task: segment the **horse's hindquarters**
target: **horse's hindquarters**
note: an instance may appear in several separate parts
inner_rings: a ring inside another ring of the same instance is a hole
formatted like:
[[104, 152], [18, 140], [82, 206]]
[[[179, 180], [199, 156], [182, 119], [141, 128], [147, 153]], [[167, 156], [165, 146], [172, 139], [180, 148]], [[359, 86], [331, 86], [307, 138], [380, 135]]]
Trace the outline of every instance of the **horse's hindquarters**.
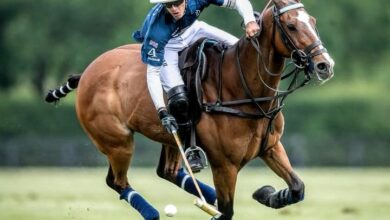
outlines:
[[107, 52], [103, 54], [93, 61], [83, 73], [79, 83], [77, 94], [76, 108], [78, 117], [81, 124], [89, 135], [102, 151], [107, 151], [113, 145], [120, 145], [128, 140], [133, 131], [138, 132], [156, 141], [167, 143], [173, 143], [172, 138], [165, 133], [158, 120], [156, 112], [149, 94], [147, 90], [146, 77], [146, 66], [142, 63], [140, 53], [140, 45], [125, 45]]
[[[127, 124], [129, 120], [128, 116], [135, 110], [137, 101], [134, 96], [140, 93], [145, 90], [145, 82], [144, 77], [145, 68], [141, 61], [140, 56], [139, 45], [127, 45], [109, 51], [103, 54], [93, 61], [86, 69], [82, 75], [77, 92], [76, 109], [79, 120], [81, 124], [96, 144], [99, 145], [101, 150], [107, 151], [108, 146], [102, 146], [106, 144], [113, 145], [126, 140], [130, 133], [129, 127]], [[139, 91], [135, 93], [132, 91]]]

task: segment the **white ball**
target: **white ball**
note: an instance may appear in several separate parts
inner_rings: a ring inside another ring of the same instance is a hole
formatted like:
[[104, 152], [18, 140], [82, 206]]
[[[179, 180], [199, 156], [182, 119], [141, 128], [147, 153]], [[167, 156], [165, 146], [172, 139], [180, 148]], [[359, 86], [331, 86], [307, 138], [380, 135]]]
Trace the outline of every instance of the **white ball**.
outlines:
[[171, 217], [175, 216], [176, 212], [177, 214], [177, 209], [175, 205], [171, 204], [169, 204], [165, 206], [164, 211], [166, 216]]

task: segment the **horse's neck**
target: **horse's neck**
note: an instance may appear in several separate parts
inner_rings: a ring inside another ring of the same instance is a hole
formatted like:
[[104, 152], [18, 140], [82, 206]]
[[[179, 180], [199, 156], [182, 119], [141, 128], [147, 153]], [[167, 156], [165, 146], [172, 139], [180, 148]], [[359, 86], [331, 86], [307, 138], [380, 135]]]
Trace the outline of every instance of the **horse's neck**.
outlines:
[[255, 48], [249, 40], [243, 39], [238, 43], [239, 55], [239, 60], [240, 66], [246, 82], [254, 97], [260, 97], [271, 96], [276, 95], [274, 91], [268, 88], [269, 87], [277, 90], [280, 80], [280, 76], [273, 76], [267, 72], [267, 70], [271, 72], [276, 74], [281, 72], [283, 68], [284, 59], [276, 53], [274, 46], [273, 48], [272, 35], [268, 36], [267, 33], [262, 33], [266, 36], [259, 39], [261, 54], [258, 53]]

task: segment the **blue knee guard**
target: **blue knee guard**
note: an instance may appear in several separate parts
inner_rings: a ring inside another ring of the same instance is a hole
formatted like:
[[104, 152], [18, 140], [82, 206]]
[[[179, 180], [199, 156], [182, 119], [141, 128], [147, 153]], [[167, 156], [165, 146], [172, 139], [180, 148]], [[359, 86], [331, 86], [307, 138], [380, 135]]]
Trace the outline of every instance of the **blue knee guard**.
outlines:
[[125, 200], [135, 209], [143, 216], [145, 220], [158, 220], [160, 219], [159, 214], [159, 212], [154, 208], [139, 194], [131, 188], [127, 188], [121, 193], [120, 198], [121, 200]]
[[[199, 196], [192, 179], [189, 175], [185, 173], [183, 168], [179, 169], [178, 174], [176, 178], [176, 182], [175, 184], [185, 190], [185, 191], [190, 193], [196, 196]], [[216, 200], [216, 194], [215, 189], [197, 180], [197, 182], [201, 190], [203, 195], [208, 203], [210, 204], [214, 204]]]

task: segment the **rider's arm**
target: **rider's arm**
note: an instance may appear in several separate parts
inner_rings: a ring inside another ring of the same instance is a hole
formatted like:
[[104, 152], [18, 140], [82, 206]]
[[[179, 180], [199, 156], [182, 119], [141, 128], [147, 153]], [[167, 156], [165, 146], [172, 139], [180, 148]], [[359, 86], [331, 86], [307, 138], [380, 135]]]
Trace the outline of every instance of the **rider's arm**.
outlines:
[[162, 85], [160, 80], [160, 76], [161, 66], [153, 66], [149, 64], [147, 66], [147, 83], [149, 92], [153, 102], [157, 110], [161, 108], [166, 107], [163, 96], [163, 92]]
[[241, 16], [244, 20], [245, 25], [252, 21], [255, 21], [254, 12], [253, 13], [253, 8], [249, 0], [224, 0], [224, 2], [222, 6], [225, 7], [237, 10]]
[[171, 133], [178, 130], [178, 126], [176, 121], [174, 117], [167, 112], [166, 106], [164, 100], [162, 85], [160, 80], [160, 76], [161, 66], [155, 66], [148, 64], [147, 67], [147, 81], [148, 89], [155, 107], [158, 112], [158, 115], [160, 119], [162, 124], [169, 133]]

